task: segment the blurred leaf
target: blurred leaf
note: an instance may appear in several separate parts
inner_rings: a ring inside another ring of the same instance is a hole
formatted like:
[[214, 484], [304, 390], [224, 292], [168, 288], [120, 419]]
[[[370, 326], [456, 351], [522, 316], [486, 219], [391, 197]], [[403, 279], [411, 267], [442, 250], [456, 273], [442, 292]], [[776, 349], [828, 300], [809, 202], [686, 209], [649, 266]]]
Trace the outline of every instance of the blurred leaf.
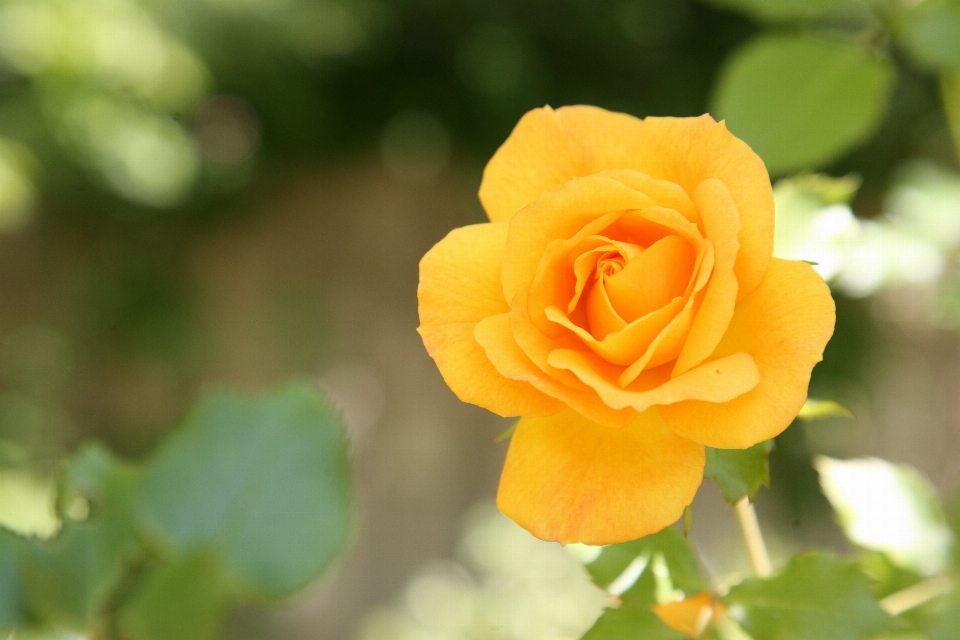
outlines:
[[342, 425], [334, 410], [312, 387], [295, 383], [255, 397], [232, 392], [218, 392], [203, 398], [187, 417], [183, 427], [163, 444], [147, 468], [140, 497], [141, 512], [148, 529], [166, 546], [179, 554], [214, 546], [222, 557], [225, 570], [259, 593], [275, 597], [287, 595], [321, 575], [345, 542], [348, 531], [349, 511], [347, 448]]
[[24, 539], [5, 529], [0, 529], [0, 631], [7, 632], [22, 624], [24, 617], [24, 598], [20, 570], [18, 565], [17, 556], [20, 549], [25, 543]]
[[713, 479], [717, 484], [724, 499], [732, 505], [747, 495], [752, 501], [756, 496], [761, 486], [769, 486], [769, 454], [773, 447], [773, 440], [767, 440], [744, 450], [706, 448], [706, 464], [703, 477]]
[[160, 566], [149, 573], [118, 614], [118, 625], [124, 637], [134, 640], [209, 640], [219, 637], [227, 602], [227, 594], [220, 566], [214, 554], [202, 551], [186, 557], [172, 564]]
[[909, 8], [898, 14], [894, 22], [894, 32], [899, 42], [914, 59], [920, 63], [936, 70], [960, 69], [960, 3], [956, 0], [927, 0], [915, 3]]
[[895, 73], [893, 65], [864, 48], [810, 35], [768, 35], [757, 38], [735, 53], [727, 60], [715, 88], [712, 102], [716, 116], [725, 119], [730, 130], [749, 144], [764, 160], [771, 175], [827, 164], [868, 138], [880, 123]]
[[23, 545], [21, 555], [21, 569], [27, 608], [34, 618], [80, 629], [85, 628], [96, 604], [104, 598], [109, 586], [93, 567], [93, 549], [97, 526], [85, 523], [75, 524], [66, 524], [57, 537], [49, 541], [32, 541]]
[[921, 622], [927, 640], [954, 640], [957, 636], [957, 631], [960, 627], [960, 589], [955, 585], [945, 596], [938, 599], [928, 606], [928, 614]]
[[954, 540], [935, 489], [916, 469], [903, 465], [897, 465], [876, 458], [842, 461], [820, 456], [813, 463], [819, 473], [823, 491], [835, 509], [838, 521], [849, 539], [862, 547], [884, 552], [896, 564], [928, 576], [943, 571], [949, 564]]
[[858, 555], [858, 560], [861, 571], [873, 581], [872, 590], [877, 600], [907, 588], [923, 580], [923, 576], [892, 561], [888, 555], [882, 552], [863, 548]]
[[[132, 500], [139, 481], [139, 474], [136, 468], [121, 464], [99, 445], [86, 445], [65, 465], [61, 477], [58, 505], [64, 524], [58, 535], [49, 541], [30, 540], [21, 545], [20, 557], [26, 604], [35, 619], [86, 629], [109, 606], [112, 595], [121, 584], [128, 568], [139, 558], [142, 550], [134, 528]], [[74, 504], [85, 504], [87, 508], [84, 514], [72, 514]]]
[[946, 71], [941, 74], [941, 91], [945, 114], [950, 128], [958, 158], [960, 158], [960, 68], [954, 70]]
[[836, 401], [812, 398], [808, 398], [797, 417], [802, 420], [813, 420], [830, 417], [845, 417], [854, 418], [853, 414], [848, 408]]
[[81, 447], [64, 468], [59, 502], [68, 504], [59, 504], [63, 517], [72, 517], [70, 512], [78, 499], [85, 503], [87, 512], [84, 518], [91, 529], [90, 570], [97, 581], [116, 584], [121, 578], [124, 569], [141, 558], [143, 552], [141, 543], [135, 529], [135, 500], [142, 474], [138, 467], [120, 462], [98, 443], [88, 443]]
[[757, 638], [776, 638], [780, 640], [823, 640], [827, 638], [850, 640], [864, 639], [887, 628], [893, 621], [872, 598], [867, 577], [862, 574], [854, 563], [825, 552], [812, 552], [799, 555], [783, 570], [766, 579], [749, 579], [732, 588], [724, 600], [732, 615], [748, 633]]
[[607, 609], [598, 619], [592, 628], [583, 636], [582, 640], [627, 640], [631, 639], [656, 640], [683, 640], [687, 638], [686, 634], [672, 629], [659, 619], [649, 608], [636, 606], [625, 606], [618, 609]]
[[857, 6], [856, 1], [846, 0], [710, 0], [711, 4], [743, 12], [762, 20], [773, 21], [782, 21], [812, 19], [820, 17]]

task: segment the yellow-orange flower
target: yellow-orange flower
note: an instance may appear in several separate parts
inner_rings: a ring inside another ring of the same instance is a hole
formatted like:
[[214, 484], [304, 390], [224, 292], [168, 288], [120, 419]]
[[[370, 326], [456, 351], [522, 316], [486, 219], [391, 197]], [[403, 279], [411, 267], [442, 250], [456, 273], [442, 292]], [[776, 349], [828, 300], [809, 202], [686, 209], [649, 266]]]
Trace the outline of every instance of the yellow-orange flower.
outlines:
[[592, 107], [551, 108], [529, 111], [486, 167], [479, 196], [491, 222], [455, 229], [420, 261], [419, 332], [448, 385], [462, 399], [504, 416], [522, 416], [508, 451], [497, 500], [502, 511], [541, 539], [597, 544], [616, 543], [654, 533], [677, 520], [702, 481], [705, 447], [744, 448], [777, 435], [790, 424], [805, 401], [809, 376], [834, 328], [834, 305], [824, 281], [806, 263], [772, 259], [774, 206], [768, 174], [758, 155], [711, 118], [637, 118]]

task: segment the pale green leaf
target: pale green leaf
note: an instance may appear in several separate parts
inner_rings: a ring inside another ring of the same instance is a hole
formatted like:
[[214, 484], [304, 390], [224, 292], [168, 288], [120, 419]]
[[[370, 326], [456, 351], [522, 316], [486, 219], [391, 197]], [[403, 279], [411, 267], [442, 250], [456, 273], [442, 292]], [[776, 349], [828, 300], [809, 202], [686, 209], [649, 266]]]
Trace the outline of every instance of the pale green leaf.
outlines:
[[895, 563], [923, 575], [931, 575], [943, 571], [949, 564], [954, 543], [954, 539], [935, 488], [916, 469], [874, 458], [841, 461], [821, 456], [815, 460], [823, 490], [836, 512], [838, 521], [849, 539], [862, 547], [883, 552]]
[[779, 174], [827, 164], [867, 139], [880, 124], [895, 74], [893, 64], [863, 47], [812, 35], [766, 35], [753, 40], [726, 60], [713, 95], [713, 111], [717, 117], [725, 120], [730, 130], [749, 144], [764, 160], [771, 174]]
[[165, 547], [180, 554], [203, 548], [216, 548], [223, 558], [225, 570], [255, 592], [276, 597], [287, 595], [320, 576], [343, 546], [349, 530], [349, 468], [344, 430], [336, 413], [314, 388], [295, 383], [261, 395], [249, 396], [234, 392], [218, 392], [203, 398], [189, 414], [182, 428], [164, 443], [148, 466], [139, 500], [141, 515], [147, 530]]
[[853, 414], [848, 408], [836, 401], [823, 399], [808, 398], [797, 417], [802, 420], [806, 421], [832, 417], [843, 417], [854, 418]]

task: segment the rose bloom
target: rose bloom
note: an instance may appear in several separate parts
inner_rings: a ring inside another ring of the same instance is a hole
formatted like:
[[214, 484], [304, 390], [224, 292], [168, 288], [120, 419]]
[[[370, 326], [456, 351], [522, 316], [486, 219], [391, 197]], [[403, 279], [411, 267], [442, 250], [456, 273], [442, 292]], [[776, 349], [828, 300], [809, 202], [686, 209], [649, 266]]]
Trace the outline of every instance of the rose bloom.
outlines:
[[703, 477], [705, 447], [746, 448], [783, 432], [805, 402], [810, 375], [834, 329], [835, 309], [827, 285], [807, 263], [773, 259], [774, 203], [768, 173], [757, 154], [710, 117], [640, 119], [591, 107], [540, 108], [525, 115], [485, 169], [479, 195], [490, 222], [455, 229], [429, 251], [420, 263], [419, 333], [448, 385], [462, 399], [503, 416], [521, 416], [509, 447], [496, 501], [501, 511], [542, 540], [610, 544], [643, 537], [675, 522], [692, 501]]

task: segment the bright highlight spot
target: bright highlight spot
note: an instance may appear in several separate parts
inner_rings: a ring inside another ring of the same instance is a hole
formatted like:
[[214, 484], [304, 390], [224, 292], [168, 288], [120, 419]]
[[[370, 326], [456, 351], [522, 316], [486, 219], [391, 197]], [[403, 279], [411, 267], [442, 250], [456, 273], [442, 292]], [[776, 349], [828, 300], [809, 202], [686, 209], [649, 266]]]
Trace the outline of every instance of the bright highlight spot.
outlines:
[[894, 562], [924, 575], [933, 575], [947, 569], [954, 540], [940, 507], [936, 491], [925, 478], [914, 469], [875, 458], [842, 461], [820, 456], [814, 461], [824, 493], [835, 509], [840, 524], [850, 539], [861, 546], [886, 553]]

